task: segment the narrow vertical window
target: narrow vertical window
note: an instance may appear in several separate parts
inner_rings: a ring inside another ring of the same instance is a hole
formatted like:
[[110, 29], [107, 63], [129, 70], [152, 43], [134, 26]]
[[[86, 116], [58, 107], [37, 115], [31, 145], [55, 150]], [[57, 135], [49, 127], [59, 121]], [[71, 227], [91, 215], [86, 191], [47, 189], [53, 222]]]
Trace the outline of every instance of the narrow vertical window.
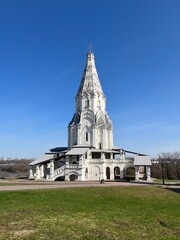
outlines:
[[98, 102], [97, 106], [100, 110], [101, 108], [101, 103], [99, 99]]
[[87, 107], [89, 107], [89, 100], [87, 100]]
[[88, 132], [86, 132], [86, 141], [88, 141]]

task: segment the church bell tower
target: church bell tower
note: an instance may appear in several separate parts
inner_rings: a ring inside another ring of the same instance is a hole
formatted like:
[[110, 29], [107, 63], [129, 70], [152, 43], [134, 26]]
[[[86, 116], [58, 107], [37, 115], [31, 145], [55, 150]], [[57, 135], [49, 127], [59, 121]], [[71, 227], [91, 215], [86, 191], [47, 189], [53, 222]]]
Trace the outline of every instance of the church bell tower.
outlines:
[[111, 149], [113, 145], [113, 137], [112, 122], [109, 117], [106, 111], [106, 98], [104, 94], [100, 83], [95, 64], [94, 54], [90, 51], [88, 51], [86, 59], [86, 64], [81, 82], [78, 91], [76, 95], [76, 110], [74, 115], [68, 127], [68, 149], [70, 149], [75, 145], [85, 145], [99, 149]]

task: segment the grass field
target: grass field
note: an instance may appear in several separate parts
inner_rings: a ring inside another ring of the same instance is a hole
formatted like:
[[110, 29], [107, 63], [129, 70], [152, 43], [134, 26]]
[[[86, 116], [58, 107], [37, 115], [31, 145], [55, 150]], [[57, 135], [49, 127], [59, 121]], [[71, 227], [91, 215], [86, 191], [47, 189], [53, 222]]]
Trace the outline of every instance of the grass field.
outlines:
[[[43, 182], [32, 182], [34, 183], [28, 182], [30, 183], [26, 182], [0, 182], [0, 186], [13, 186], [28, 185], [39, 185], [46, 184]], [[50, 183], [51, 185], [51, 182]]]
[[167, 239], [171, 240], [176, 239], [180, 239], [180, 194], [174, 192], [166, 189], [155, 187], [146, 187], [108, 187], [100, 188], [96, 187], [59, 189], [28, 191], [24, 191], [0, 192], [0, 240], [17, 239], [41, 239], [54, 240], [61, 239], [65, 240], [72, 239], [117, 239], [128, 240], [145, 239], [152, 240]]
[[[165, 184], [167, 182], [168, 183], [170, 183], [173, 182], [171, 183], [175, 182], [180, 183], [180, 180], [174, 180], [164, 179]], [[154, 182], [160, 183], [158, 182], [162, 183], [163, 180], [161, 179], [154, 179]]]

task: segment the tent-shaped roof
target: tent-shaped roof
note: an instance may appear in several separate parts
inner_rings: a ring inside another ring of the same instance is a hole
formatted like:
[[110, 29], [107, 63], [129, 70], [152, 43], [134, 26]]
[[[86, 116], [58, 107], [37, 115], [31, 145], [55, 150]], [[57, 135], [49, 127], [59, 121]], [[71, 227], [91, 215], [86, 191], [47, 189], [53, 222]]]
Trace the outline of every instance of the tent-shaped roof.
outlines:
[[95, 64], [94, 54], [90, 51], [87, 54], [86, 66], [84, 71], [82, 79], [78, 90], [77, 95], [82, 94], [85, 92], [90, 92], [94, 93], [97, 92], [100, 94], [104, 95], [99, 79]]

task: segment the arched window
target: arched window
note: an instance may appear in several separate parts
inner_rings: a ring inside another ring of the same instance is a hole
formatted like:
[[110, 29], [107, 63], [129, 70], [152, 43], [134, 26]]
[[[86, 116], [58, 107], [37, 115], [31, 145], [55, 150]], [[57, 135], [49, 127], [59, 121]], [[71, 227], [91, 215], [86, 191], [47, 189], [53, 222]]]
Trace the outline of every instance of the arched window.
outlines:
[[86, 101], [86, 107], [89, 107], [90, 105], [90, 100], [88, 98]]

